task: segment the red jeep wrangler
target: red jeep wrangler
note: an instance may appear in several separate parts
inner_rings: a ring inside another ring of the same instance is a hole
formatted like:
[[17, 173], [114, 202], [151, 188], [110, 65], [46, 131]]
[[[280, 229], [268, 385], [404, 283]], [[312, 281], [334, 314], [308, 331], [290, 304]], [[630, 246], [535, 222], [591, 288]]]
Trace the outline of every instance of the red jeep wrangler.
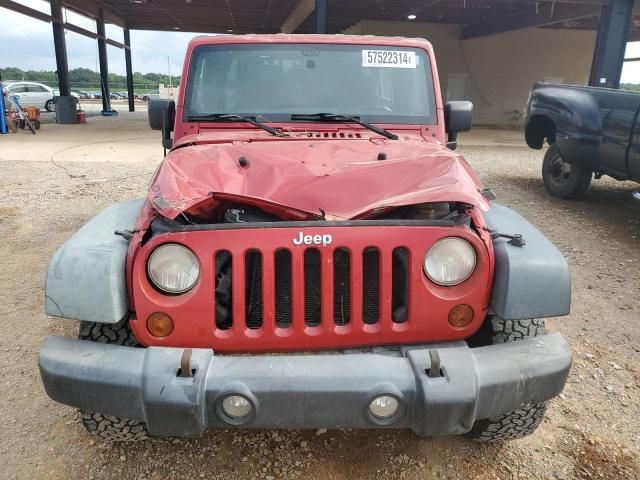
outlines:
[[465, 160], [454, 152], [457, 132], [471, 128], [470, 102], [442, 102], [433, 48], [426, 40], [364, 36], [249, 36], [198, 37], [189, 43], [178, 101], [149, 103], [149, 125], [162, 130], [164, 147], [170, 151], [153, 177], [146, 199], [113, 205], [88, 222], [53, 256], [46, 279], [46, 310], [49, 315], [80, 320], [79, 339], [49, 337], [38, 359], [44, 387], [52, 399], [80, 409], [84, 425], [93, 434], [109, 440], [135, 440], [151, 435], [195, 436], [210, 428], [410, 428], [420, 436], [463, 434], [482, 441], [508, 440], [529, 434], [541, 423], [546, 401], [562, 392], [571, 363], [571, 352], [560, 334], [545, 334], [544, 319], [570, 313], [570, 272], [563, 256], [543, 235], [512, 210], [494, 203]]

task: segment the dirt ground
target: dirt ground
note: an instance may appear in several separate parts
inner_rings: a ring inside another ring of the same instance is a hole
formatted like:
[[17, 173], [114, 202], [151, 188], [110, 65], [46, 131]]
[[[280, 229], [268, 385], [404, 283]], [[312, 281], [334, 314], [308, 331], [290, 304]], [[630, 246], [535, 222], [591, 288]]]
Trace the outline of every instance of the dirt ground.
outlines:
[[548, 197], [544, 192], [540, 178], [541, 153], [526, 149], [518, 132], [481, 130], [463, 138], [462, 151], [503, 203], [513, 207], [541, 229], [567, 256], [573, 272], [573, 311], [569, 317], [548, 321], [548, 329], [565, 334], [574, 352], [573, 370], [563, 395], [552, 402], [540, 431], [527, 439], [500, 445], [479, 445], [460, 438], [421, 439], [405, 431], [213, 431], [198, 439], [155, 439], [146, 443], [112, 445], [95, 442], [80, 426], [76, 410], [49, 401], [39, 380], [37, 351], [48, 334], [75, 336], [77, 323], [46, 318], [43, 309], [44, 276], [50, 256], [83, 223], [112, 202], [141, 197], [162, 153], [158, 133], [148, 130], [143, 112], [114, 119], [92, 118], [89, 125], [61, 127], [47, 124], [36, 137], [24, 133], [0, 139], [0, 295], [0, 479], [286, 479], [446, 478], [451, 479], [571, 479], [575, 478], [640, 479], [640, 204], [630, 197], [635, 184], [597, 180], [583, 201], [565, 202]]

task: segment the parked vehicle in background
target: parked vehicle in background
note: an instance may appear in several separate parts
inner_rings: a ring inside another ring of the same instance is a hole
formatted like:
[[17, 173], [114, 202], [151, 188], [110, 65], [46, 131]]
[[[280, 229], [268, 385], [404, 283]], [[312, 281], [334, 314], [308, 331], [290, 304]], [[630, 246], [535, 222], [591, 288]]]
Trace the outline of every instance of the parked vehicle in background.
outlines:
[[545, 143], [550, 145], [543, 162], [542, 173], [545, 186], [552, 195], [564, 199], [579, 198], [588, 188], [593, 178], [600, 179], [604, 174], [621, 181], [629, 180], [640, 182], [640, 94], [624, 91], [604, 88], [536, 83], [531, 93], [528, 107], [525, 132], [527, 144], [533, 149], [542, 149]]
[[154, 90], [154, 91], [144, 94], [143, 93], [142, 99], [143, 101], [158, 100], [160, 99], [160, 95], [158, 90]]
[[52, 88], [40, 83], [24, 81], [8, 81], [4, 83], [5, 91], [11, 96], [15, 95], [19, 100], [20, 104], [25, 107], [35, 107], [52, 112], [55, 110], [54, 98], [56, 94]]
[[200, 36], [189, 43], [179, 101], [157, 100], [148, 102], [149, 126], [162, 131], [162, 146], [170, 151], [154, 174], [144, 199], [113, 205], [83, 226], [52, 258], [46, 278], [45, 298], [47, 314], [79, 320], [79, 338], [49, 337], [40, 353], [39, 366], [46, 392], [53, 399], [80, 409], [83, 426], [101, 440], [140, 440], [150, 435], [197, 436], [209, 428], [408, 428], [422, 436], [463, 434], [482, 442], [511, 440], [530, 434], [542, 423], [547, 401], [562, 392], [571, 364], [571, 351], [560, 333], [546, 333], [544, 319], [570, 313], [570, 272], [565, 258], [544, 235], [513, 210], [495, 203], [465, 159], [455, 152], [457, 134], [472, 128], [471, 102], [443, 102], [433, 48], [427, 40], [392, 37], [316, 35]]
[[83, 91], [79, 90], [71, 90], [71, 94], [76, 96], [77, 98], [82, 99], [87, 99], [91, 98], [88, 92]]

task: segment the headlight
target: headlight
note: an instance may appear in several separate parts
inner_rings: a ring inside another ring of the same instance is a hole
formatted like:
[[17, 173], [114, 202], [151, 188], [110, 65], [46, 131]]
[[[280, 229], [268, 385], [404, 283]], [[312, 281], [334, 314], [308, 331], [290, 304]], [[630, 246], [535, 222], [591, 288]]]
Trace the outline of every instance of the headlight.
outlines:
[[200, 274], [200, 268], [199, 263], [194, 253], [184, 246], [177, 244], [164, 244], [154, 250], [148, 259], [147, 268], [148, 275], [151, 281], [157, 288], [166, 293], [173, 294], [179, 294], [187, 292], [195, 286], [198, 281]]
[[454, 237], [449, 237], [441, 240], [434, 244], [425, 257], [424, 262], [424, 269], [425, 273], [430, 280], [439, 285], [446, 286], [454, 286], [463, 282], [469, 278], [475, 269], [476, 263], [476, 256], [474, 248], [465, 239]]

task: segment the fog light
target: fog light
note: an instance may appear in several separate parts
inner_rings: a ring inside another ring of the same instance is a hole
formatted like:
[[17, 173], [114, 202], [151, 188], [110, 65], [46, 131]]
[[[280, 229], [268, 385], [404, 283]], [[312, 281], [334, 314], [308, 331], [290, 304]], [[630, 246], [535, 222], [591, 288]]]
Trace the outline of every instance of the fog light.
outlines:
[[400, 406], [398, 399], [390, 395], [382, 395], [373, 399], [369, 406], [371, 414], [376, 418], [382, 420], [386, 420], [391, 418], [397, 414]]
[[173, 321], [170, 316], [165, 313], [157, 312], [152, 314], [148, 317], [147, 324], [147, 328], [151, 335], [155, 336], [160, 338], [169, 336], [173, 332], [174, 326]]
[[229, 395], [222, 400], [222, 409], [225, 414], [232, 419], [237, 420], [245, 418], [251, 414], [253, 408], [251, 402], [243, 396], [239, 395]]
[[472, 307], [465, 304], [461, 304], [456, 306], [450, 311], [448, 316], [448, 320], [451, 326], [455, 328], [465, 328], [472, 322], [474, 314]]

